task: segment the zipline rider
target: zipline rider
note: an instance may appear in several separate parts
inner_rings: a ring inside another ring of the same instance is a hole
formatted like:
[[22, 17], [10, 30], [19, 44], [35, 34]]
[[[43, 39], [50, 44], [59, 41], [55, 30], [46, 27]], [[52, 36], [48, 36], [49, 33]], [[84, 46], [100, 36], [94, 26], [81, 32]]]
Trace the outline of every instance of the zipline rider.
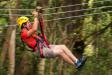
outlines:
[[[31, 24], [28, 17], [22, 16], [17, 19], [18, 26], [21, 30], [20, 36], [21, 34], [21, 40], [27, 45], [31, 48], [33, 49], [33, 51], [38, 53], [39, 51], [40, 56], [43, 58], [50, 58], [57, 57], [57, 56], [62, 58], [68, 63], [76, 67], [76, 68], [80, 68], [85, 63], [86, 59], [85, 57], [81, 57], [80, 59], [77, 59], [65, 45], [52, 45], [48, 43], [44, 34], [43, 29], [44, 22], [43, 21], [42, 13], [35, 11], [33, 11], [32, 14], [34, 16], [34, 20], [33, 24]], [[41, 35], [37, 35], [36, 32], [39, 27], [40, 24], [41, 33], [42, 33]]]

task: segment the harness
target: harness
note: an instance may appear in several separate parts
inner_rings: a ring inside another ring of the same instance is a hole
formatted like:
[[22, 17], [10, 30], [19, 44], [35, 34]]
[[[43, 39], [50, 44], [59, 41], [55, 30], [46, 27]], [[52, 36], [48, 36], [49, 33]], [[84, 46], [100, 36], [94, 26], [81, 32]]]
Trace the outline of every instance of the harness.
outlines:
[[49, 42], [48, 42], [44, 33], [44, 22], [42, 18], [40, 18], [39, 21], [39, 23], [42, 35], [45, 42], [48, 48], [51, 48], [49, 46]]
[[[43, 26], [44, 24], [42, 19], [40, 19], [39, 22], [40, 27], [42, 35], [36, 37], [32, 36], [30, 36], [36, 40], [36, 43], [34, 47], [32, 47], [28, 45], [32, 50], [33, 48], [33, 52], [37, 50], [38, 49], [40, 56], [41, 57], [43, 58], [44, 57], [43, 54], [43, 47], [47, 47], [50, 48], [49, 45], [48, 40], [47, 42], [46, 37], [43, 30]], [[24, 29], [24, 28], [28, 30], [30, 30], [26, 27], [22, 28]], [[22, 38], [21, 39], [24, 45], [24, 43], [25, 43]]]
[[[30, 36], [30, 37], [35, 39], [36, 43], [33, 47], [25, 43], [25, 42], [22, 38], [21, 36], [22, 43], [27, 45], [29, 48], [33, 49], [32, 52], [38, 51], [37, 50], [37, 48], [41, 57], [45, 57], [43, 56], [43, 52], [42, 49], [44, 45], [45, 47], [44, 43], [44, 39], [43, 41], [42, 37], [37, 36], [37, 37]], [[26, 27], [22, 28], [24, 29], [24, 28], [28, 30], [28, 28]]]

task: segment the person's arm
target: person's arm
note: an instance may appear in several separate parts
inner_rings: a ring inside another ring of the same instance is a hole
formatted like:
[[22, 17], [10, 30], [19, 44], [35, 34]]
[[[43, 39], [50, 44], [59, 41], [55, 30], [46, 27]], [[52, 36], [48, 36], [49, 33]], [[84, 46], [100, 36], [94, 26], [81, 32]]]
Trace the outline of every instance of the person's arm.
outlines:
[[38, 22], [39, 24], [38, 17], [38, 12], [34, 11], [35, 12], [32, 12], [33, 17], [34, 15], [34, 24], [33, 22], [32, 30], [31, 28], [28, 32], [28, 36], [31, 36], [33, 33], [37, 31], [38, 27]]

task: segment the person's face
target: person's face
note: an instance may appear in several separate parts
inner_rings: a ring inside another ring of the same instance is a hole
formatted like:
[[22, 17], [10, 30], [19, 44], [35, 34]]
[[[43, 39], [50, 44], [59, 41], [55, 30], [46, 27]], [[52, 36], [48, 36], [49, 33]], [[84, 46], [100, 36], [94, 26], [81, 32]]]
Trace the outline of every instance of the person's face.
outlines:
[[27, 22], [27, 27], [30, 27], [31, 25], [30, 21]]

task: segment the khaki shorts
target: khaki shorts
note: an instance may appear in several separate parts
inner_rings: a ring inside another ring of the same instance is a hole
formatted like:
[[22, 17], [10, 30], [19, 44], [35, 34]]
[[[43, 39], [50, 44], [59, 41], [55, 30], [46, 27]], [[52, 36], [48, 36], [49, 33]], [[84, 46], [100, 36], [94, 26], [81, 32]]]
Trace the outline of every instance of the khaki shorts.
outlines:
[[44, 47], [43, 48], [43, 54], [45, 58], [52, 58], [58, 56], [56, 55], [58, 54], [54, 53], [55, 45], [50, 45], [50, 48]]

